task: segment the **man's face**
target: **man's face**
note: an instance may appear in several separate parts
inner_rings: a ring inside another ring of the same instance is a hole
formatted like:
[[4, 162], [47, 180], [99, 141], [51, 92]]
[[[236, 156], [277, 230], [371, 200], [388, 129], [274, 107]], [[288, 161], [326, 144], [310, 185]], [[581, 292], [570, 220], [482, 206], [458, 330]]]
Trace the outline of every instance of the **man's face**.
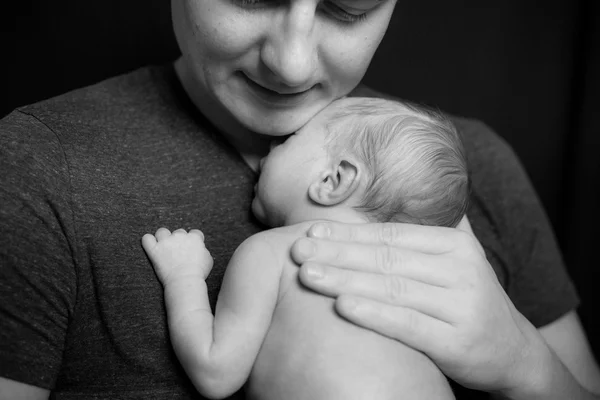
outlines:
[[224, 111], [250, 130], [270, 135], [282, 135], [294, 132], [333, 100], [347, 94], [360, 82], [387, 28], [396, 0], [172, 0], [172, 10], [175, 32], [187, 68], [193, 76], [197, 89], [212, 104], [210, 109]]

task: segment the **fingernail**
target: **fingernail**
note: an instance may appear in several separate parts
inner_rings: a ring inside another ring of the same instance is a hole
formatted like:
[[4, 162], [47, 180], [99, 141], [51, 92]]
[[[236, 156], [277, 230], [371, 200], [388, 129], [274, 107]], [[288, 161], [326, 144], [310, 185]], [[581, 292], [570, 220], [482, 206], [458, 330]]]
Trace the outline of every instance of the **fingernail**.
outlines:
[[306, 276], [311, 280], [319, 280], [323, 278], [324, 276], [324, 272], [322, 268], [318, 266], [314, 265], [308, 265], [303, 268], [305, 268]]
[[331, 233], [329, 226], [325, 224], [317, 224], [312, 226], [311, 232], [312, 236], [318, 238], [329, 238]]
[[300, 240], [297, 245], [297, 248], [299, 252], [299, 255], [306, 260], [312, 257], [316, 253], [316, 249], [314, 244], [312, 241], [308, 240]]

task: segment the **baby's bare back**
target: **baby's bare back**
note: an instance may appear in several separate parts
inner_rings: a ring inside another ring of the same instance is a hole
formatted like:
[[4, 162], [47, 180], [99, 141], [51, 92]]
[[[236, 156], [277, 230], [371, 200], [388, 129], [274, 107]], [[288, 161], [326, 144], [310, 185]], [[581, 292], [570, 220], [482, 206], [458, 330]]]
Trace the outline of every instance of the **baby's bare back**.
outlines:
[[246, 390], [250, 399], [271, 400], [337, 400], [367, 399], [371, 400], [404, 399], [441, 399], [454, 398], [445, 378], [428, 358], [396, 341], [351, 324], [337, 315], [334, 308], [334, 300], [315, 293], [303, 287], [298, 280], [298, 267], [289, 257], [290, 247], [296, 239], [305, 235], [307, 224], [278, 228], [275, 235], [268, 235], [274, 248], [282, 252], [282, 274], [279, 298], [269, 330], [253, 368]]

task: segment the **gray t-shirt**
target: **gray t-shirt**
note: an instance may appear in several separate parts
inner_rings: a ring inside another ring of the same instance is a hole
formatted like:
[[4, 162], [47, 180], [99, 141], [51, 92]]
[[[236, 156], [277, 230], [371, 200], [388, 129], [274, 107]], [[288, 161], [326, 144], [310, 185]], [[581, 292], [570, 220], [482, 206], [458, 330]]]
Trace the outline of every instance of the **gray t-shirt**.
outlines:
[[[162, 289], [140, 244], [141, 236], [160, 227], [202, 229], [216, 264], [207, 282], [213, 307], [225, 268], [233, 251], [245, 238], [263, 229], [249, 213], [256, 176], [189, 101], [170, 66], [147, 68], [17, 110], [0, 121], [0, 376], [51, 389], [56, 399], [89, 398], [160, 399], [199, 398], [176, 359], [168, 339]], [[498, 277], [518, 309], [538, 327], [553, 321], [577, 306], [577, 295], [567, 274], [546, 217], [526, 175], [509, 147], [482, 123], [455, 118], [466, 145], [473, 182], [472, 204], [467, 215]], [[357, 91], [362, 95], [375, 94], [364, 88]]]

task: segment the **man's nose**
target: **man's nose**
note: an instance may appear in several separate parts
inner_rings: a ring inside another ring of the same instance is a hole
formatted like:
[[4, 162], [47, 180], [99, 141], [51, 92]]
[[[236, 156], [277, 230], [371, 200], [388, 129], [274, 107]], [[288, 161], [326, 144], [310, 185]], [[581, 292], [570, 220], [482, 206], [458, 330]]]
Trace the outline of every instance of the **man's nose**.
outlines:
[[316, 8], [313, 2], [300, 1], [287, 3], [290, 5], [282, 11], [262, 46], [261, 57], [264, 64], [272, 73], [276, 82], [289, 87], [307, 89], [305, 85], [310, 84], [317, 70], [317, 43], [315, 39], [315, 29]]

